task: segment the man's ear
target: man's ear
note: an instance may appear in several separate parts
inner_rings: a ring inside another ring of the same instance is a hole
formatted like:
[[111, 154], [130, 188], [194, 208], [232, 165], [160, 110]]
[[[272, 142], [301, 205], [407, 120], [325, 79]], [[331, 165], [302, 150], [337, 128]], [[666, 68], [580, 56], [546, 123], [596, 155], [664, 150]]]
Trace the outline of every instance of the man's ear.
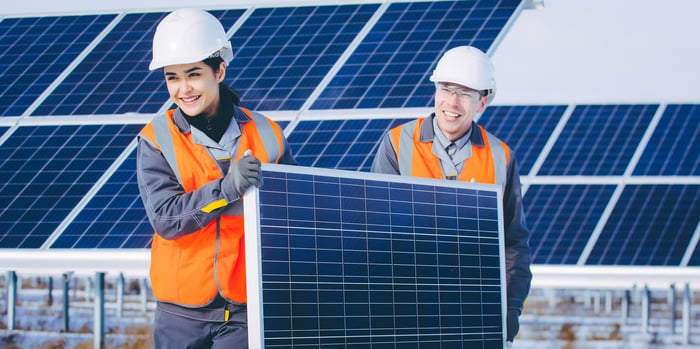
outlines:
[[479, 110], [478, 108], [477, 113], [479, 113], [483, 111], [486, 105], [488, 100], [488, 96], [483, 96], [485, 97], [481, 98], [479, 104], [480, 102]]

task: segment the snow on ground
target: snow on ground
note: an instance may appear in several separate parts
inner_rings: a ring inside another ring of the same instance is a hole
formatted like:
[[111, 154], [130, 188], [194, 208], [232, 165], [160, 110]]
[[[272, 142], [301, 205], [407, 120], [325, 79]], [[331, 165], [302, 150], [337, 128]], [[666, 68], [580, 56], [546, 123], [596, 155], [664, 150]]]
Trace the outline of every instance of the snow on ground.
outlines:
[[[680, 299], [676, 309], [677, 317], [675, 335], [671, 333], [670, 308], [666, 292], [655, 291], [652, 295], [652, 306], [648, 333], [642, 332], [641, 302], [639, 294], [633, 295], [627, 320], [623, 323], [619, 292], [614, 295], [611, 307], [606, 306], [604, 297], [597, 298], [602, 292], [595, 293], [579, 290], [557, 290], [555, 307], [550, 304], [550, 293], [534, 288], [521, 317], [521, 330], [511, 349], [654, 349], [659, 348], [682, 349], [700, 349], [700, 294], [696, 291], [692, 298], [690, 344], [683, 345]], [[7, 291], [3, 284], [0, 294], [0, 349], [31, 348], [72, 348], [79, 349], [92, 348], [94, 339], [92, 334], [94, 306], [92, 302], [85, 299], [85, 289], [70, 291], [70, 333], [62, 333], [62, 292], [59, 285], [54, 285], [53, 304], [47, 304], [48, 292], [42, 282], [29, 282], [25, 280], [18, 296], [16, 331], [7, 331]], [[116, 291], [108, 284], [105, 309], [105, 343], [108, 348], [137, 349], [152, 347], [151, 328], [154, 304], [151, 296], [144, 312], [137, 289], [127, 287], [122, 318], [118, 319], [115, 301]]]

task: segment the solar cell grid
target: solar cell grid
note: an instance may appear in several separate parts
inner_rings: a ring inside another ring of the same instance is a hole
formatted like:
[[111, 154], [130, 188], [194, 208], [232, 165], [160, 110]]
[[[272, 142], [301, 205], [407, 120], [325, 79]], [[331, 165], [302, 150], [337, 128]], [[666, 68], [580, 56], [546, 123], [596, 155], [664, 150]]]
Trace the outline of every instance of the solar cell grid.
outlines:
[[0, 87], [0, 116], [21, 116], [45, 90], [73, 61], [106, 26], [116, 16], [112, 15], [85, 15], [77, 16], [10, 18], [0, 21], [0, 52], [4, 52], [0, 58]]
[[[400, 181], [403, 177], [314, 169], [297, 167], [264, 165], [264, 185], [259, 191], [260, 262], [247, 248], [249, 272], [258, 263], [263, 275], [260, 284], [263, 308], [264, 347], [307, 348], [358, 346], [385, 347], [416, 347], [422, 345], [462, 348], [494, 348], [503, 345], [502, 303], [504, 299], [500, 252], [501, 232], [498, 209], [498, 190], [484, 186], [476, 188], [437, 181]], [[245, 196], [247, 218], [257, 208], [254, 195]], [[247, 226], [246, 243], [258, 240], [258, 231]], [[249, 314], [254, 317], [256, 306], [249, 303]], [[398, 181], [383, 179], [392, 177]]]
[[[148, 113], [156, 112], [169, 99], [161, 71], [148, 71], [152, 48], [151, 42], [156, 26], [167, 13], [134, 13], [126, 15], [94, 49], [84, 60], [31, 115], [71, 115], [114, 114], [131, 112]], [[226, 28], [230, 27], [244, 10], [211, 11], [219, 19]]]
[[493, 106], [486, 109], [478, 121], [484, 128], [504, 141], [515, 153], [517, 157], [520, 173], [524, 175], [529, 173], [547, 141], [566, 109], [566, 106]]
[[288, 138], [290, 145], [294, 152], [296, 158], [300, 165], [335, 169], [369, 171], [375, 154], [383, 135], [391, 128], [410, 119], [353, 119], [351, 120], [343, 120], [301, 121], [295, 128]]
[[581, 105], [576, 107], [569, 120], [541, 168], [538, 175], [594, 175], [598, 176], [623, 175], [650, 122], [659, 105]]
[[243, 93], [243, 106], [258, 110], [296, 110], [301, 108], [311, 94], [372, 15], [378, 7], [377, 3], [366, 5], [353, 5], [294, 7], [262, 8], [256, 9], [232, 38], [235, 56], [227, 75], [227, 82]]
[[679, 265], [681, 259], [695, 230], [700, 222], [700, 185], [627, 185], [600, 236], [586, 263], [587, 264], [620, 265], [654, 265], [667, 266]]
[[136, 176], [136, 153], [134, 150], [129, 156], [81, 211], [52, 245], [51, 248], [149, 248], [152, 239], [153, 229], [148, 220], [141, 200], [138, 191]]
[[534, 264], [576, 264], [587, 242], [590, 238], [603, 212], [615, 189], [614, 185], [532, 185], [523, 199], [526, 219], [531, 231], [530, 245], [532, 250], [532, 259]]
[[486, 52], [521, 1], [478, 0], [474, 1], [450, 1], [399, 3], [392, 3], [313, 105], [312, 109], [415, 107], [427, 107], [432, 103], [434, 88], [428, 78], [437, 60], [443, 52], [452, 47], [462, 45], [474, 45]]
[[140, 126], [128, 125], [83, 125], [81, 126], [32, 126], [19, 127], [0, 147], [2, 158], [0, 165], [0, 201], [8, 204], [0, 210], [0, 248], [39, 248], [55, 229], [115, 160], [140, 129]]
[[700, 175], [700, 162], [697, 157], [700, 152], [700, 105], [667, 105], [662, 118], [653, 135], [646, 146], [644, 153], [641, 157], [634, 171], [634, 175], [696, 176]]

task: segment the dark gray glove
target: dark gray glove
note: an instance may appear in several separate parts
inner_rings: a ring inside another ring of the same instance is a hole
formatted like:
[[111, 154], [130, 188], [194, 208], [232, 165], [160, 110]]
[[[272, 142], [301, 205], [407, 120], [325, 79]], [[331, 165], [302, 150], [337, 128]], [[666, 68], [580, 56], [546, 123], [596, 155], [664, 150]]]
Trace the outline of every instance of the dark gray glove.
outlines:
[[519, 320], [520, 310], [513, 308], [508, 308], [506, 320], [507, 332], [507, 336], [506, 338], [507, 342], [512, 342], [519, 331]]
[[241, 198], [246, 191], [246, 190], [252, 186], [260, 186], [262, 182], [261, 163], [259, 159], [254, 156], [244, 156], [232, 164], [227, 177], [230, 177], [230, 182], [234, 192]]

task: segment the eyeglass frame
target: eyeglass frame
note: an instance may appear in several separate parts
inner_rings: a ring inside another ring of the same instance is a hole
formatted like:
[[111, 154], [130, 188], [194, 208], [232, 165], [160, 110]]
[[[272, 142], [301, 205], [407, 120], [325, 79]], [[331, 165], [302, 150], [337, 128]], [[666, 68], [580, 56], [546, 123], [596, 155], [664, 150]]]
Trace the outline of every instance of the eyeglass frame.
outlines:
[[453, 94], [457, 96], [459, 100], [465, 103], [478, 101], [485, 95], [480, 91], [455, 85], [449, 85], [443, 82], [435, 82], [436, 93], [441, 93], [445, 97], [451, 97]]

